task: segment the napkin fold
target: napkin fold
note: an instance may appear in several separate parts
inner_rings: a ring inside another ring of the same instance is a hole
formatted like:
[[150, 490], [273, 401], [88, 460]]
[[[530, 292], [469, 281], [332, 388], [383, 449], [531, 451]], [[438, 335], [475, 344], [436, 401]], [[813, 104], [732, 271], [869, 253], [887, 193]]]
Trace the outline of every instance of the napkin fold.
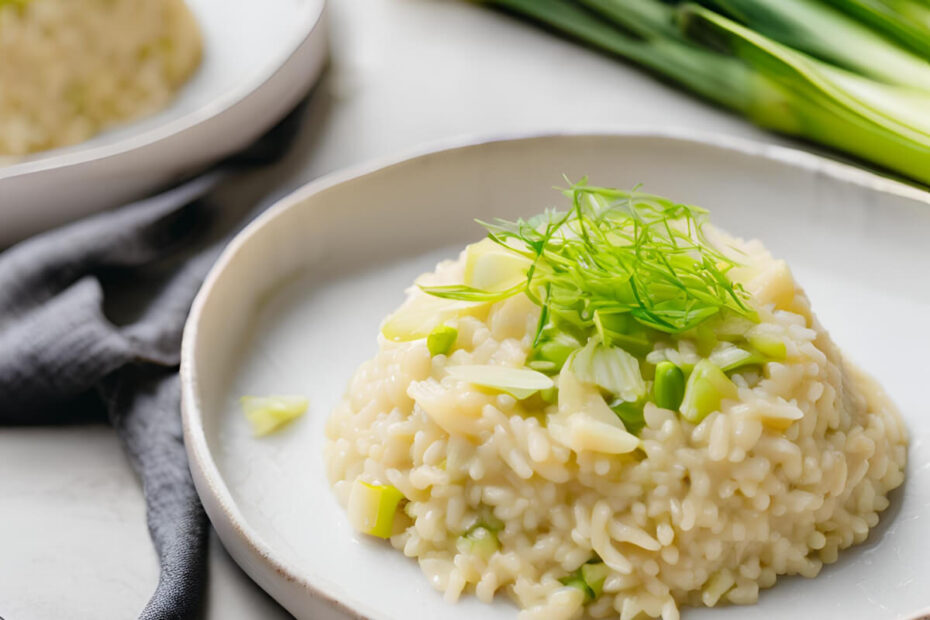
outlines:
[[142, 482], [149, 530], [161, 565], [158, 587], [139, 617], [146, 619], [185, 619], [200, 615], [205, 585], [208, 522], [193, 485], [182, 438], [178, 369], [182, 331], [192, 300], [225, 241], [207, 243], [216, 234], [210, 222], [219, 205], [210, 204], [210, 192], [239, 172], [275, 163], [288, 151], [303, 116], [303, 104], [255, 143], [207, 172], [155, 196], [34, 237], [0, 253], [0, 425], [66, 424], [110, 420]]

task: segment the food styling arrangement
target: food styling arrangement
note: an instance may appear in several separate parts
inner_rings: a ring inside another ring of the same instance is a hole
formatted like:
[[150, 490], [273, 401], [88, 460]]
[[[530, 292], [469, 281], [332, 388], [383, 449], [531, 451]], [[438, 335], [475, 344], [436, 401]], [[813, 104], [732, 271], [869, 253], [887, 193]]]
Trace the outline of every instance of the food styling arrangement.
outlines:
[[9, 508], [0, 539], [0, 618], [269, 618], [397, 620], [769, 619], [920, 620], [930, 617], [930, 545], [923, 531], [930, 500], [926, 405], [930, 252], [930, 0], [363, 0], [254, 3], [201, 0], [0, 0], [0, 497]]
[[864, 540], [904, 478], [908, 434], [897, 408], [877, 383], [845, 359], [819, 322], [786, 263], [773, 257], [759, 241], [738, 240], [706, 223], [707, 211], [660, 197], [579, 183], [565, 191], [568, 206], [523, 220], [488, 223], [489, 236], [417, 280], [405, 303], [382, 323], [378, 354], [360, 367], [327, 424], [326, 469], [351, 523], [362, 533], [387, 539], [407, 556], [416, 557], [428, 580], [454, 602], [468, 586], [487, 604], [499, 589], [511, 594], [527, 619], [574, 618], [585, 608], [592, 617], [679, 618], [679, 605], [751, 604], [784, 573], [813, 577], [843, 549]]

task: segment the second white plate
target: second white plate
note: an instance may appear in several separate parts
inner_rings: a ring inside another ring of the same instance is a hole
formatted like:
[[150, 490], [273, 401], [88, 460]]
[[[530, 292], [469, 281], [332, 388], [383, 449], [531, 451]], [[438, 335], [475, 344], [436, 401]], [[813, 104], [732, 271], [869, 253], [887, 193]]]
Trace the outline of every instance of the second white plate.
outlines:
[[[930, 543], [924, 522], [930, 499], [930, 417], [926, 412], [930, 335], [924, 324], [930, 313], [929, 271], [930, 203], [926, 194], [804, 153], [739, 141], [654, 134], [544, 136], [489, 142], [439, 151], [355, 175], [325, 179], [298, 191], [256, 221], [229, 246], [198, 296], [184, 336], [182, 375], [186, 441], [195, 480], [205, 506], [225, 546], [251, 576], [298, 618], [361, 616], [378, 619], [514, 619], [517, 608], [502, 598], [489, 608], [469, 596], [456, 606], [447, 605], [421, 574], [416, 563], [387, 546], [354, 534], [325, 479], [321, 453], [325, 421], [357, 365], [375, 353], [379, 321], [403, 299], [403, 290], [419, 274], [483, 234], [472, 218], [526, 216], [563, 200], [551, 187], [589, 174], [593, 183], [633, 187], [710, 208], [715, 223], [741, 236], [761, 238], [775, 254], [788, 259], [823, 322], [847, 354], [879, 379], [901, 407], [912, 435], [908, 478], [866, 543], [847, 552], [816, 579], [782, 578], [755, 606], [684, 610], [684, 619], [793, 620], [797, 617], [852, 620], [897, 618], [930, 604], [930, 593], [916, 583], [930, 568]], [[304, 393], [312, 399], [309, 414], [278, 435], [253, 439], [236, 400], [243, 394]]]
[[204, 36], [204, 63], [170, 106], [158, 114], [108, 130], [85, 142], [65, 148], [38, 153], [17, 162], [0, 166], [0, 247], [41, 230], [129, 200], [199, 166], [240, 149], [261, 134], [297, 103], [320, 74], [328, 54], [325, 0], [276, 0], [265, 2], [231, 2], [227, 0], [188, 0]]

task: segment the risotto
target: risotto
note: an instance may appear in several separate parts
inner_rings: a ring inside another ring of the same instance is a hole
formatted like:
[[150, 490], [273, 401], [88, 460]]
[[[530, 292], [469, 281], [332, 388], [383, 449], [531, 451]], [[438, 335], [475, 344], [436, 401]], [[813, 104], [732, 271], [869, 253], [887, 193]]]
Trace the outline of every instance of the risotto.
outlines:
[[83, 141], [107, 126], [155, 112], [165, 106], [198, 66], [201, 55], [201, 40], [197, 24], [183, 0], [0, 0], [0, 155], [20, 155]]
[[680, 607], [751, 603], [781, 575], [815, 576], [845, 548], [864, 541], [889, 503], [886, 495], [904, 480], [907, 432], [893, 403], [873, 380], [845, 360], [815, 316], [785, 262], [772, 257], [760, 242], [734, 239], [705, 223], [704, 211], [657, 197], [577, 184], [566, 192], [572, 206], [525, 221], [491, 223], [489, 237], [419, 278], [404, 304], [383, 323], [377, 355], [359, 368], [328, 422], [325, 457], [329, 479], [352, 524], [418, 561], [428, 581], [452, 603], [467, 592], [488, 603], [500, 592], [517, 602], [522, 620], [555, 620], [583, 617], [679, 619]]

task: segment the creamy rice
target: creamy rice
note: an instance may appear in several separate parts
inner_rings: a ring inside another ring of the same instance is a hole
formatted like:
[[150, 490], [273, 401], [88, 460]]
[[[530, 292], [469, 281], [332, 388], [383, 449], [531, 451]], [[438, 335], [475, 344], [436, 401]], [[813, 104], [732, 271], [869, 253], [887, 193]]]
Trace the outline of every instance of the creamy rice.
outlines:
[[[570, 450], [553, 436], [545, 422], [554, 407], [538, 399], [522, 401], [454, 379], [444, 369], [449, 365], [476, 364], [524, 366], [540, 310], [522, 294], [492, 305], [481, 313], [449, 321], [459, 330], [454, 352], [431, 357], [425, 341], [391, 342], [381, 337], [379, 354], [361, 366], [328, 423], [325, 459], [335, 493], [345, 506], [354, 480], [396, 486], [408, 501], [395, 523], [391, 545], [418, 560], [427, 580], [452, 602], [468, 591], [488, 603], [501, 591], [519, 604], [522, 620], [557, 620], [582, 616], [677, 619], [680, 607], [755, 603], [760, 589], [774, 586], [778, 575], [798, 574], [812, 578], [843, 549], [864, 540], [888, 504], [887, 493], [903, 482], [907, 432], [894, 405], [873, 380], [847, 362], [812, 314], [808, 300], [782, 261], [775, 261], [759, 243], [730, 241], [743, 251], [745, 267], [732, 273], [749, 291], [765, 328], [786, 342], [787, 360], [732, 375], [739, 394], [694, 426], [672, 411], [646, 404], [641, 450], [627, 456]], [[456, 548], [456, 538], [490, 513], [503, 523], [499, 550], [486, 559]], [[559, 582], [596, 554], [610, 569], [601, 596], [585, 606], [582, 591]], [[685, 339], [677, 345], [658, 343], [649, 359], [696, 360], [695, 345]], [[463, 259], [441, 263], [430, 277], [441, 283], [462, 282]], [[425, 294], [413, 287], [410, 297]]]
[[149, 114], [164, 107], [200, 63], [201, 39], [195, 20], [183, 0], [17, 0], [11, 3], [0, 1], [0, 155], [18, 155], [79, 142], [114, 123]]

